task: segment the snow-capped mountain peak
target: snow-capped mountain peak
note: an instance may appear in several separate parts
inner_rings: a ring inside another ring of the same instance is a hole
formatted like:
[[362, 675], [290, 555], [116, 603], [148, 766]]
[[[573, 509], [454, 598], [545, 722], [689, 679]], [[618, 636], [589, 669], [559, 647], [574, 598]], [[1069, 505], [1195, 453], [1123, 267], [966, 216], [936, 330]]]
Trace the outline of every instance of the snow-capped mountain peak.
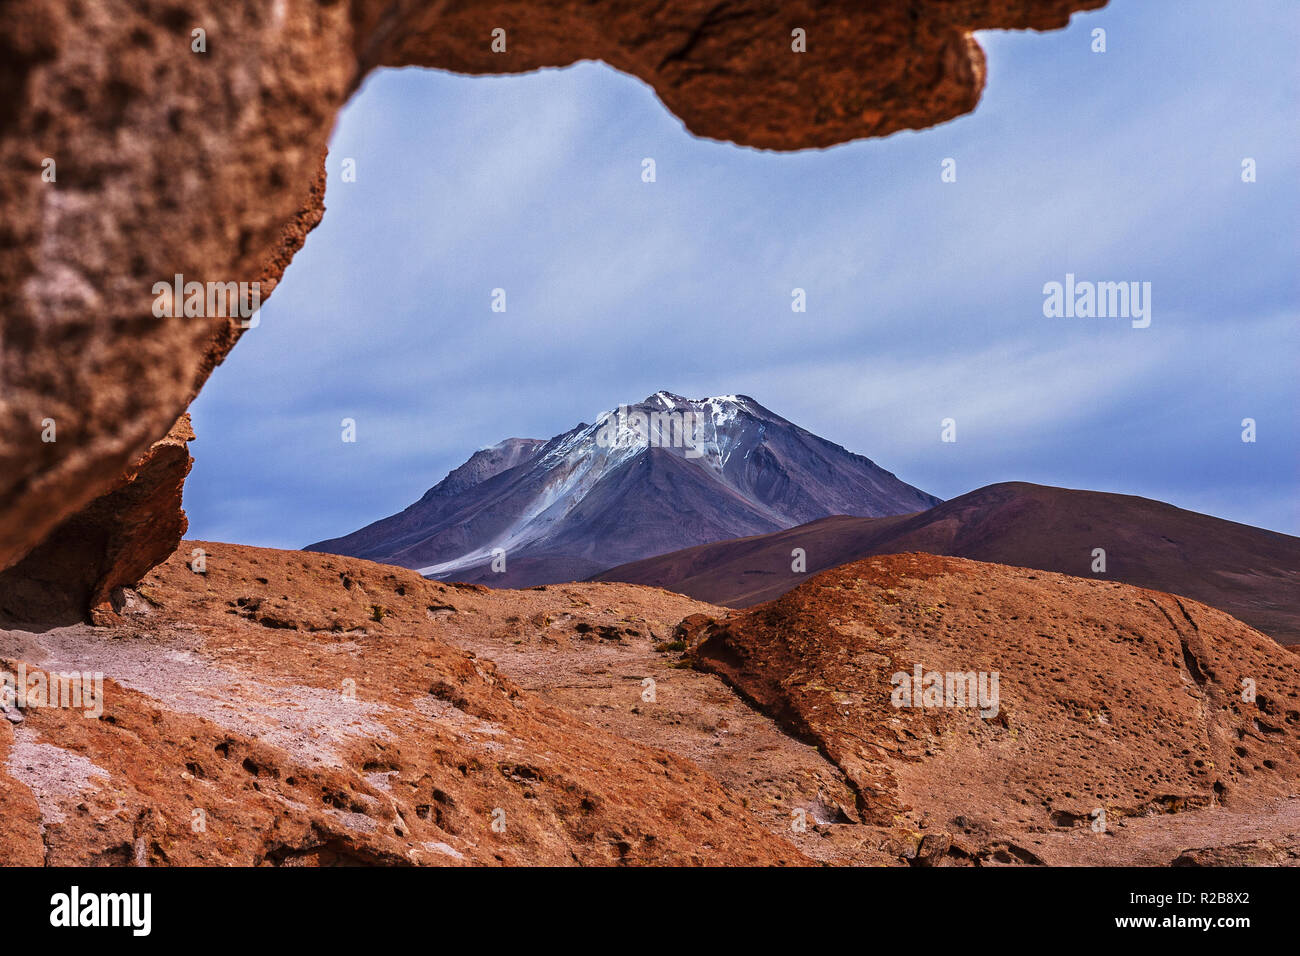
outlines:
[[938, 502], [870, 462], [787, 421], [747, 396], [730, 394], [693, 400], [662, 389], [638, 403], [614, 407], [552, 439], [512, 439], [479, 451], [407, 510], [348, 535], [309, 547], [414, 567], [429, 576], [514, 586], [583, 577], [620, 563], [710, 541], [783, 529], [833, 514], [872, 516], [919, 511]]

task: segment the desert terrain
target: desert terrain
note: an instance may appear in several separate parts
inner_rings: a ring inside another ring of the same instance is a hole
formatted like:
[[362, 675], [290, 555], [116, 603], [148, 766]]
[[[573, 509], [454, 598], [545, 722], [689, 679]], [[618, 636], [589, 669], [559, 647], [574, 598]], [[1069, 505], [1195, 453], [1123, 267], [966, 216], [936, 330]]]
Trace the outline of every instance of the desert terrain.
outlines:
[[[23, 864], [379, 864], [1048, 865], [1293, 864], [1300, 860], [1300, 658], [1233, 618], [1197, 603], [1129, 586], [926, 555], [879, 557], [823, 573], [776, 602], [738, 613], [653, 588], [613, 583], [562, 584], [515, 591], [431, 582], [408, 570], [338, 556], [190, 541], [90, 624], [0, 630], [0, 662], [8, 671], [104, 672], [103, 714], [95, 721], [67, 708], [27, 706], [0, 723], [0, 764], [5, 806], [0, 858]], [[1000, 672], [999, 714], [892, 708], [888, 674], [916, 666]], [[1258, 689], [1253, 703], [1242, 702], [1240, 684], [1248, 676]]]
[[[989, 80], [977, 31], [1057, 31], [1107, 0], [883, 0], [877, 3], [248, 3], [56, 0], [0, 5], [0, 673], [23, 692], [0, 706], [0, 864], [26, 866], [1226, 866], [1300, 864], [1300, 638], [1296, 538], [1128, 497], [1023, 484], [993, 485], [946, 501], [740, 397], [708, 402], [730, 426], [712, 441], [716, 475], [656, 448], [635, 461], [609, 454], [585, 426], [481, 450], [404, 511], [315, 537], [395, 562], [186, 539], [190, 408], [253, 324], [211, 289], [256, 284], [265, 305], [325, 214], [327, 160], [339, 113], [384, 68], [429, 68], [458, 74], [522, 74], [596, 60], [645, 84], [687, 135], [771, 152], [820, 149], [944, 124], [975, 111]], [[157, 311], [153, 289], [208, 285], [208, 301], [182, 313]], [[533, 549], [513, 556], [509, 583], [480, 561], [503, 534]], [[513, 590], [421, 575], [436, 567], [510, 584], [603, 576]], [[567, 354], [527, 356], [567, 384], [588, 373]], [[1110, 115], [1114, 99], [1053, 102], [1050, 115]], [[433, 261], [429, 294], [439, 299], [462, 265], [449, 255]], [[995, 218], [953, 219], [972, 247], [990, 242]], [[95, 692], [74, 706], [50, 688], [83, 678]], [[793, 33], [812, 26], [814, 55], [795, 57]], [[562, 536], [545, 512], [556, 500], [570, 504]], [[954, 676], [993, 694], [957, 700]], [[1009, 77], [1023, 91], [1054, 78], [1046, 72]], [[1108, 549], [1110, 571], [1089, 573], [1092, 548]], [[258, 449], [252, 421], [238, 420], [251, 462]], [[1025, 166], [1064, 182], [1058, 158]], [[898, 257], [926, 263], [930, 247], [898, 246]], [[295, 416], [298, 397], [256, 414]], [[946, 190], [937, 160], [926, 157], [928, 182]], [[509, 49], [493, 49], [498, 22], [509, 22]], [[378, 289], [383, 280], [359, 271], [349, 281]]]

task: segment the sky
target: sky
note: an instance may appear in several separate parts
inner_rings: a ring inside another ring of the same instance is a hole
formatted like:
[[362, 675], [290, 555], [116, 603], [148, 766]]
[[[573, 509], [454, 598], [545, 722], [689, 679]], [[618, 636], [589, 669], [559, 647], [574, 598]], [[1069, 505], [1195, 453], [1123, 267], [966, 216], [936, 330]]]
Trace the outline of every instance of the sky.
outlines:
[[[259, 316], [193, 405], [195, 464], [184, 494], [192, 538], [296, 549], [403, 509], [475, 451], [509, 437], [550, 437], [663, 388], [690, 397], [741, 394], [944, 499], [1006, 479], [1139, 495], [1290, 534], [1300, 533], [1300, 174], [1300, 15], [1293, 0], [1115, 0], [1058, 32], [981, 32], [989, 83], [975, 112], [935, 128], [792, 154], [760, 151], [692, 137], [643, 82], [596, 63], [511, 77], [468, 77], [414, 68], [373, 73], [339, 117], [327, 161], [326, 213]], [[1044, 284], [1076, 280], [1150, 282], [1151, 326], [1138, 329], [1127, 319], [1045, 317]], [[791, 311], [793, 288], [805, 289], [807, 312]], [[642, 182], [643, 158], [655, 159], [656, 182]], [[1096, 27], [1106, 30], [1106, 53], [1091, 52]], [[1242, 442], [1244, 418], [1256, 420], [1256, 442]], [[1243, 159], [1255, 160], [1256, 182], [1242, 182]], [[943, 160], [955, 159], [956, 182], [942, 182]], [[342, 419], [354, 419], [356, 442], [342, 441]], [[941, 421], [952, 418], [956, 441], [941, 441]], [[506, 290], [506, 312], [491, 310], [496, 288]], [[343, 181], [344, 159], [355, 160], [356, 182]]]

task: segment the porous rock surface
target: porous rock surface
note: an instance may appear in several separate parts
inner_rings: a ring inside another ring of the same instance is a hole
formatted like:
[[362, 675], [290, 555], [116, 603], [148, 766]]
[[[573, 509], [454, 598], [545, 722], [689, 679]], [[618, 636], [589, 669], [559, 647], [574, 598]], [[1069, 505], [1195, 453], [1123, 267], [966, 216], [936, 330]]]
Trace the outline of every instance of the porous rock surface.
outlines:
[[[0, 630], [0, 667], [10, 673], [104, 673], [103, 713], [96, 718], [75, 707], [26, 706], [18, 723], [0, 722], [0, 863], [157, 865], [778, 864], [807, 862], [791, 844], [771, 832], [714, 778], [680, 756], [600, 730], [522, 689], [487, 660], [449, 642], [459, 630], [506, 627], [514, 594], [426, 582], [413, 572], [350, 559], [188, 541], [182, 551], [149, 574], [114, 627], [71, 626], [38, 631]], [[558, 592], [541, 600], [557, 613], [572, 602]]]
[[[649, 587], [610, 583], [561, 584], [513, 591], [427, 581], [410, 571], [349, 558], [190, 541], [145, 577], [110, 625], [0, 630], [0, 671], [103, 672], [106, 698], [98, 720], [75, 707], [17, 706], [0, 719], [0, 863], [145, 865], [504, 864], [1273, 865], [1300, 863], [1297, 722], [1300, 658], [1218, 611], [1131, 586], [923, 555], [892, 556], [821, 574], [779, 602], [739, 614]], [[933, 669], [999, 669], [999, 716], [988, 721], [964, 710], [894, 710], [888, 675], [917, 663]], [[1245, 675], [1257, 683], [1249, 703], [1236, 690]]]
[[168, 432], [105, 493], [63, 523], [19, 563], [0, 572], [0, 620], [43, 623], [68, 623], [85, 618], [88, 609], [97, 617], [114, 615], [113, 598], [174, 552], [189, 524], [182, 506], [184, 482], [192, 464], [187, 442], [194, 439], [188, 412], [183, 414]]
[[[798, 736], [821, 747], [852, 783], [863, 820], [881, 824], [907, 819], [923, 822], [960, 846], [983, 834], [1012, 834], [1026, 859], [1046, 860], [1056, 831], [1090, 834], [1099, 818], [1113, 830], [1125, 820], [1200, 810], [1250, 811], [1300, 796], [1300, 660], [1268, 638], [1222, 612], [1190, 600], [1126, 585], [923, 554], [874, 557], [822, 573], [776, 601], [724, 619], [691, 618], [682, 625], [694, 661], [726, 681]], [[896, 706], [894, 674], [914, 674], [918, 665], [924, 673], [999, 674], [997, 711], [984, 717], [973, 706]], [[1289, 821], [1292, 846], [1297, 834], [1293, 809]]]

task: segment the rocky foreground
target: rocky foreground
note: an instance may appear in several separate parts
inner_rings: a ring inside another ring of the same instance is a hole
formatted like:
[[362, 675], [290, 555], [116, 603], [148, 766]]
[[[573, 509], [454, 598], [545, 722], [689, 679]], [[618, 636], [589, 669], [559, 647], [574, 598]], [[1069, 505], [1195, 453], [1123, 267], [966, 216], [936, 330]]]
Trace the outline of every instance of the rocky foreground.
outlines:
[[[1300, 854], [1300, 658], [1227, 615], [1191, 601], [1119, 584], [924, 555], [879, 556], [819, 575], [778, 601], [738, 614], [649, 587], [589, 582], [506, 592], [426, 581], [411, 571], [338, 556], [189, 542], [91, 625], [0, 631], [0, 667], [9, 672], [103, 672], [104, 695], [98, 720], [73, 707], [15, 706], [0, 723], [0, 860], [12, 864], [718, 864], [1297, 864]], [[892, 707], [892, 674], [921, 671], [998, 673], [997, 708]]]

